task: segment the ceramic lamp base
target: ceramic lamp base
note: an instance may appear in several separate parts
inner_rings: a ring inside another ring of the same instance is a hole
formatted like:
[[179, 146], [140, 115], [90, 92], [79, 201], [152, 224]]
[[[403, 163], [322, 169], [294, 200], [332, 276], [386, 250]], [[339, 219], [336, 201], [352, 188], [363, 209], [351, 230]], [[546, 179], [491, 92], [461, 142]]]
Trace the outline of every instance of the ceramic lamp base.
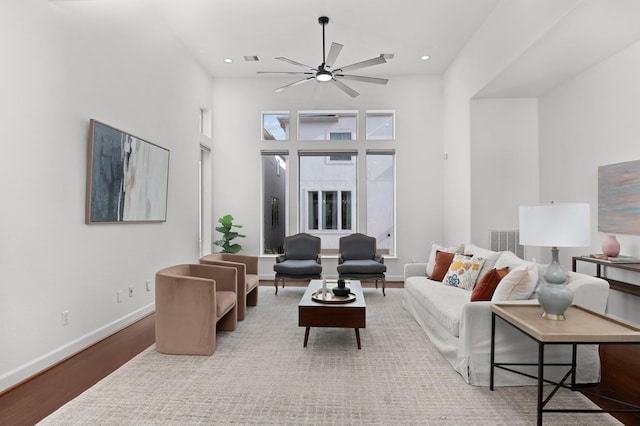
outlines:
[[544, 311], [542, 315], [545, 318], [551, 320], [565, 320], [564, 312], [572, 304], [573, 298], [573, 292], [563, 284], [553, 284], [545, 283], [539, 287], [537, 293], [538, 299]]

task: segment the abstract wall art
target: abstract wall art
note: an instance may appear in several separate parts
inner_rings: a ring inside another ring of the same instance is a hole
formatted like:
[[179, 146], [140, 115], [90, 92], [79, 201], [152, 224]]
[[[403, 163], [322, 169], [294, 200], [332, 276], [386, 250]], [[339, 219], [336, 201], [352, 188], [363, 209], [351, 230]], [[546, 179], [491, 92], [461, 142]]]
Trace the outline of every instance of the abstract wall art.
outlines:
[[86, 223], [166, 222], [168, 192], [169, 150], [97, 121], [91, 118], [90, 123], [89, 138], [86, 207]]
[[598, 170], [598, 230], [602, 232], [629, 234], [640, 234], [640, 160], [600, 166]]

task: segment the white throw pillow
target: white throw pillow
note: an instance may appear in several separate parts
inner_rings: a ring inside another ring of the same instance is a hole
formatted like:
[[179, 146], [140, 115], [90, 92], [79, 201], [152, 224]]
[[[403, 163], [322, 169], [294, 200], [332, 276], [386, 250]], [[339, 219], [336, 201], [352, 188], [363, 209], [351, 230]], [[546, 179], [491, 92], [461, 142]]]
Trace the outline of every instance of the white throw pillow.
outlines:
[[511, 251], [504, 251], [498, 258], [494, 266], [496, 269], [500, 269], [508, 265], [510, 271], [514, 270], [517, 266], [527, 266], [533, 264], [532, 262], [529, 262], [518, 257]]
[[499, 283], [492, 297], [491, 301], [525, 300], [529, 299], [536, 287], [538, 282], [538, 267], [534, 264], [528, 265], [521, 265], [510, 271]]
[[435, 266], [436, 256], [436, 252], [439, 251], [451, 253], [462, 253], [464, 249], [464, 245], [462, 244], [456, 246], [446, 247], [436, 243], [432, 243], [431, 251], [429, 257], [426, 269], [426, 273], [427, 277], [431, 277]]
[[471, 243], [464, 243], [464, 255], [472, 255], [476, 257], [481, 257], [485, 259], [485, 261], [478, 275], [477, 280], [478, 281], [489, 271], [494, 268], [497, 259], [501, 256], [502, 252], [498, 252], [483, 248], [475, 245]]
[[464, 254], [468, 255], [472, 255], [486, 259], [492, 259], [496, 260], [500, 256], [502, 252], [498, 252], [483, 248], [476, 245], [472, 243], [464, 243]]

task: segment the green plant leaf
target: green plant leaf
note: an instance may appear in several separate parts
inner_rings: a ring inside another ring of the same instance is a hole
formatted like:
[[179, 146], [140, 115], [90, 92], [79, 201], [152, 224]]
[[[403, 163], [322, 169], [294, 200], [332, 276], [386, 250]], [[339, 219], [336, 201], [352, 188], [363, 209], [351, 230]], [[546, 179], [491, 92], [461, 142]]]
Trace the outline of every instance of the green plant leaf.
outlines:
[[238, 253], [241, 249], [241, 245], [237, 244], [234, 244], [230, 246], [226, 249], [228, 250], [227, 253]]
[[230, 230], [234, 227], [237, 228], [242, 228], [242, 225], [234, 225], [232, 222], [234, 218], [229, 214], [219, 217], [218, 221], [222, 226], [217, 227], [214, 229], [222, 234], [222, 239], [215, 241], [214, 244], [222, 248], [222, 253], [237, 253], [243, 249], [240, 244], [230, 244], [231, 240], [240, 237], [244, 237], [246, 236]]

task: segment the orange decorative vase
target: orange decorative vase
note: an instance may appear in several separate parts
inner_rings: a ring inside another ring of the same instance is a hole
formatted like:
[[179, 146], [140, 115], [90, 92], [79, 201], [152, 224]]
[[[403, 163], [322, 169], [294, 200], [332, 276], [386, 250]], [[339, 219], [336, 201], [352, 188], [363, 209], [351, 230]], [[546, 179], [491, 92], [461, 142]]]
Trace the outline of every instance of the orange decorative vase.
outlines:
[[620, 245], [617, 240], [615, 235], [607, 235], [604, 240], [602, 244], [602, 251], [604, 255], [614, 257], [618, 256], [620, 249]]

